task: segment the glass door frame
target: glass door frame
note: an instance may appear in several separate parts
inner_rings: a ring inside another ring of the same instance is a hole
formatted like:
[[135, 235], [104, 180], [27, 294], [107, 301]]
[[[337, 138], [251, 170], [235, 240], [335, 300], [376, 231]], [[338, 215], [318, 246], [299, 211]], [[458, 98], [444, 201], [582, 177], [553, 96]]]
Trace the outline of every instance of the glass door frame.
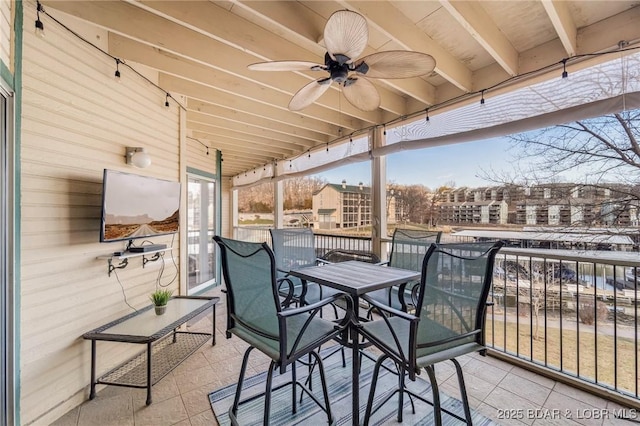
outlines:
[[212, 174], [189, 167], [187, 169], [187, 195], [189, 190], [188, 187], [192, 179], [209, 182], [213, 184], [214, 192], [211, 202], [213, 203], [213, 216], [211, 219], [213, 224], [213, 228], [207, 230], [207, 234], [212, 233], [211, 238], [207, 238], [207, 246], [213, 245], [213, 278], [199, 284], [192, 289], [189, 285], [189, 270], [188, 266], [189, 258], [189, 233], [188, 224], [190, 220], [189, 214], [187, 210], [187, 229], [186, 233], [187, 245], [187, 280], [186, 287], [187, 295], [196, 295], [220, 284], [220, 269], [216, 251], [212, 238], [216, 233], [220, 226], [219, 216], [220, 212], [219, 203], [220, 197], [219, 193], [220, 189], [219, 178]]
[[16, 402], [15, 385], [16, 381], [15, 372], [15, 341], [16, 337], [15, 322], [15, 274], [14, 270], [15, 232], [14, 209], [16, 205], [14, 189], [15, 158], [14, 111], [14, 98], [5, 82], [0, 78], [0, 194], [4, 194], [0, 198], [0, 377], [0, 425], [4, 426], [14, 424], [16, 419], [15, 406]]

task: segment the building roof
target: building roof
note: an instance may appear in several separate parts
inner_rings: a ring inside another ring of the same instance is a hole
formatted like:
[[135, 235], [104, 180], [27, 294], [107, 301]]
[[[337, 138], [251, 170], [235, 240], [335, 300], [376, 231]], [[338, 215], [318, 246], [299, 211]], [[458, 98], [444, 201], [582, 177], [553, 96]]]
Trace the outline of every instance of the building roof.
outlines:
[[476, 230], [462, 230], [451, 235], [458, 237], [468, 237], [498, 239], [513, 240], [522, 240], [541, 241], [564, 242], [579, 243], [602, 244], [633, 245], [633, 241], [630, 237], [621, 235], [596, 234], [590, 233], [574, 233], [552, 232], [503, 231]]
[[341, 193], [355, 193], [370, 194], [370, 187], [363, 185], [362, 190], [361, 190], [359, 185], [346, 185], [343, 189], [343, 185], [341, 184], [328, 183], [318, 190], [313, 193], [314, 196], [319, 193], [325, 189], [325, 188], [329, 187]]

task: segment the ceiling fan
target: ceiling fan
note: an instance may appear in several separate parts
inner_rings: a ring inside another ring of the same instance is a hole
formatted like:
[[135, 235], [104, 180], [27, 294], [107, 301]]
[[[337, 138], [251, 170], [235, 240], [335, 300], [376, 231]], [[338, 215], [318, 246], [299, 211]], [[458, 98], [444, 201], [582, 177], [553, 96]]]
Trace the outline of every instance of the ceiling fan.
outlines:
[[327, 71], [330, 77], [321, 78], [302, 87], [290, 100], [288, 108], [294, 111], [302, 110], [318, 99], [335, 82], [341, 86], [345, 98], [356, 108], [366, 111], [375, 110], [380, 104], [380, 97], [376, 87], [366, 78], [394, 79], [415, 77], [429, 73], [435, 68], [435, 61], [432, 56], [420, 52], [396, 50], [374, 53], [359, 59], [355, 59], [363, 52], [368, 42], [368, 29], [366, 19], [358, 13], [346, 9], [332, 13], [325, 26], [324, 33], [324, 42], [327, 49], [324, 60], [324, 65], [305, 61], [276, 61], [257, 63], [248, 66], [249, 70], [266, 71]]

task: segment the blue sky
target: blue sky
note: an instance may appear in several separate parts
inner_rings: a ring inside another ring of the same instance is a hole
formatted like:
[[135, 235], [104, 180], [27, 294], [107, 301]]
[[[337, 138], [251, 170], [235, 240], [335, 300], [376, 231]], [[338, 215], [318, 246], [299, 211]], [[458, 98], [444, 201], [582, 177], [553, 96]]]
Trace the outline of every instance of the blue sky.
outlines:
[[[454, 181], [456, 186], [482, 186], [491, 184], [478, 177], [482, 169], [507, 170], [513, 170], [510, 166], [512, 155], [508, 150], [510, 145], [506, 138], [496, 138], [484, 140], [410, 151], [404, 151], [387, 156], [387, 181], [403, 185], [416, 184], [422, 184], [432, 189]], [[356, 184], [360, 181], [369, 185], [371, 180], [370, 161], [338, 167], [313, 176], [321, 177], [332, 183], [339, 183], [345, 178], [349, 184]]]

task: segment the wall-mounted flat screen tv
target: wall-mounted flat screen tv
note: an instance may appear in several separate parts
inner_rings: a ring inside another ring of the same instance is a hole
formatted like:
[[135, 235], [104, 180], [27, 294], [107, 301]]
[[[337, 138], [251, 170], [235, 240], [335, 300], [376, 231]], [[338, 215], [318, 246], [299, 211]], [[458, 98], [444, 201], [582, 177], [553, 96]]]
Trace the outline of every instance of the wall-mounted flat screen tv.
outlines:
[[179, 213], [181, 189], [180, 183], [161, 179], [104, 169], [100, 242], [107, 242], [145, 238], [179, 232]]

